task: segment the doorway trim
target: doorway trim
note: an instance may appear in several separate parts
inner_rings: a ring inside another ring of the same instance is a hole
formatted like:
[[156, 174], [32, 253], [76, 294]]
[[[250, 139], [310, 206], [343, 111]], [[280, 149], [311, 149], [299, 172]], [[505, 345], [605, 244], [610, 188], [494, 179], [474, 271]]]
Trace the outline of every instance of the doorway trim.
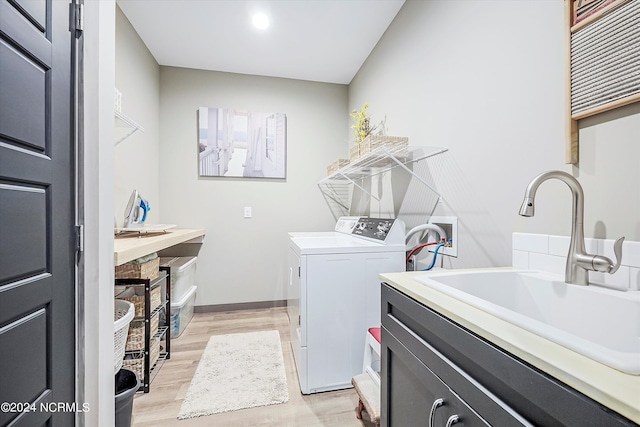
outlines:
[[78, 316], [82, 318], [78, 333], [84, 341], [77, 348], [79, 364], [78, 390], [90, 409], [78, 422], [78, 426], [113, 426], [115, 422], [114, 406], [115, 402], [113, 344], [114, 277], [113, 248], [114, 203], [113, 198], [114, 176], [114, 130], [115, 44], [116, 0], [86, 1], [84, 8], [83, 55], [82, 71], [83, 101], [81, 177], [82, 189], [79, 198], [83, 210], [84, 248], [78, 286], [82, 295], [79, 301]]

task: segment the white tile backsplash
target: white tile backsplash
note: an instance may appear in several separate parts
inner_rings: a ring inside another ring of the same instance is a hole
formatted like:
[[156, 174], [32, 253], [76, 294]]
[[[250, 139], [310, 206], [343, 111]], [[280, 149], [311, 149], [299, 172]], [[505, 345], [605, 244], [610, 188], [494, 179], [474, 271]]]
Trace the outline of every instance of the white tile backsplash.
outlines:
[[[548, 236], [549, 244], [549, 255], [565, 256], [568, 254], [570, 243], [570, 237], [566, 236], [557, 236], [552, 235]], [[586, 238], [585, 241], [585, 249], [588, 253], [599, 254], [598, 249], [598, 239]]]
[[[569, 236], [558, 236], [527, 233], [513, 233], [512, 249], [512, 264], [514, 268], [528, 268], [564, 275], [570, 240]], [[623, 254], [622, 265], [614, 275], [594, 272], [589, 272], [590, 282], [611, 288], [622, 290], [640, 290], [640, 242], [633, 242], [625, 241], [622, 250]], [[589, 238], [584, 240], [587, 253], [605, 256], [615, 261], [615, 256], [613, 252], [613, 245], [615, 240]]]
[[547, 235], [534, 234], [526, 233], [513, 233], [513, 250], [521, 250], [531, 252], [544, 253], [544, 254], [548, 253], [549, 244], [549, 240]]
[[628, 241], [623, 242], [622, 252], [623, 256], [622, 259], [622, 264], [631, 267], [636, 267], [640, 268], [640, 250], [640, 242]]
[[597, 254], [606, 256], [607, 257], [615, 261], [615, 255], [613, 250], [614, 240], [607, 239], [605, 240], [599, 240], [598, 245], [598, 250]]
[[529, 269], [529, 252], [525, 251], [513, 250], [512, 261], [512, 267], [520, 269]]
[[568, 252], [570, 244], [570, 238], [566, 236], [549, 236], [549, 254], [559, 256], [566, 256]]
[[600, 239], [589, 238], [585, 238], [585, 249], [587, 253], [596, 254], [601, 254], [599, 251], [599, 243]]
[[622, 290], [630, 290], [630, 268], [626, 266], [621, 266], [616, 273], [612, 274], [603, 273], [597, 272], [590, 272], [589, 274], [590, 282], [594, 283], [611, 288]]
[[529, 254], [529, 269], [539, 270], [547, 272], [564, 276], [565, 272], [566, 262], [566, 257], [557, 256], [553, 255], [543, 254], [533, 252]]
[[640, 290], [640, 269], [631, 267], [629, 268], [630, 272], [630, 290]]

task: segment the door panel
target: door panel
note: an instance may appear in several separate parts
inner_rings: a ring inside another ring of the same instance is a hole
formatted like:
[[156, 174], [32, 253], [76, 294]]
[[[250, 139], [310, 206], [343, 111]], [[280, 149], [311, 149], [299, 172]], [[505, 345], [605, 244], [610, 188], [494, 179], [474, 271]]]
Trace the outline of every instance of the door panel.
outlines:
[[[48, 91], [46, 79], [49, 71], [46, 65], [38, 63], [10, 44], [5, 39], [0, 44], [0, 80], [2, 84], [3, 98], [10, 102], [0, 118], [0, 128], [5, 136], [16, 144], [28, 147], [32, 147], [39, 152], [45, 152], [46, 128], [46, 113], [45, 109], [46, 105], [45, 99]], [[28, 126], [25, 126], [25, 118], [28, 118]]]
[[[5, 256], [0, 257], [0, 286], [33, 276], [46, 271], [47, 263], [47, 226], [46, 217], [47, 205], [45, 189], [22, 186], [0, 184], [0, 232], [3, 239], [11, 243], [11, 250], [7, 252]], [[15, 209], [18, 205], [21, 209]]]
[[[16, 398], [15, 402], [31, 402], [33, 398], [40, 395], [47, 390], [47, 362], [46, 358], [47, 342], [46, 330], [47, 324], [47, 310], [42, 308], [0, 329], [0, 358], [3, 362], [0, 366], [0, 376], [12, 385], [12, 399]], [[24, 381], [23, 377], [25, 373], [23, 368], [26, 363], [30, 368], [28, 373], [29, 381]], [[24, 340], [25, 335], [31, 338], [28, 340]]]
[[[61, 0], [0, 0], [0, 164], [0, 402], [32, 403], [30, 412], [0, 411], [0, 425], [51, 426], [70, 426], [74, 424], [75, 382], [75, 309], [74, 176], [73, 89], [72, 56], [73, 42], [69, 19], [69, 2]], [[60, 411], [41, 410], [39, 402], [68, 403], [67, 409]]]
[[46, 14], [47, 10], [45, 1], [21, 0], [13, 0], [12, 2], [16, 8], [22, 11], [22, 15], [32, 23], [34, 27], [44, 33], [46, 26]]

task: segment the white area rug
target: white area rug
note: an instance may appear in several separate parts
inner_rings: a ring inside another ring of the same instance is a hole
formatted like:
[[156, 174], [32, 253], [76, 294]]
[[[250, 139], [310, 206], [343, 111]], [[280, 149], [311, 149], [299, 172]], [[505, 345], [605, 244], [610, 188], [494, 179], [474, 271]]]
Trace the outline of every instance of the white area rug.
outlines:
[[258, 332], [212, 336], [209, 341], [188, 390], [177, 419], [184, 419], [247, 408], [285, 403], [289, 398], [279, 333], [275, 330]]

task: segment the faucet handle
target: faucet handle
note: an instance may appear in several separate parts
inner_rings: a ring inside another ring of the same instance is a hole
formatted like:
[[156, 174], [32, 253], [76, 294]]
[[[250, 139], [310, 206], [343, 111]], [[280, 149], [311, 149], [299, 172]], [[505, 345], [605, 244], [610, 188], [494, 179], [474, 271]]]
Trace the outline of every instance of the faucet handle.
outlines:
[[622, 245], [625, 238], [624, 236], [617, 239], [614, 244], [614, 253], [616, 257], [616, 264], [611, 266], [611, 267], [608, 272], [611, 274], [615, 273], [619, 268], [621, 264], [622, 258]]
[[583, 265], [587, 269], [600, 272], [614, 274], [619, 268], [621, 264], [622, 256], [622, 245], [625, 237], [621, 237], [615, 241], [614, 246], [614, 253], [616, 257], [616, 261], [615, 263], [607, 257], [599, 255], [587, 255], [588, 259], [586, 264], [590, 264], [589, 266]]

